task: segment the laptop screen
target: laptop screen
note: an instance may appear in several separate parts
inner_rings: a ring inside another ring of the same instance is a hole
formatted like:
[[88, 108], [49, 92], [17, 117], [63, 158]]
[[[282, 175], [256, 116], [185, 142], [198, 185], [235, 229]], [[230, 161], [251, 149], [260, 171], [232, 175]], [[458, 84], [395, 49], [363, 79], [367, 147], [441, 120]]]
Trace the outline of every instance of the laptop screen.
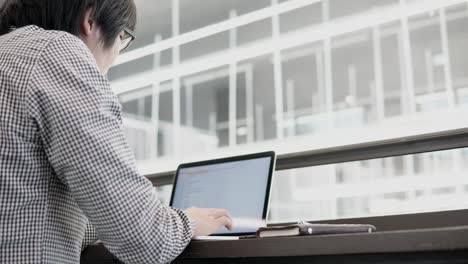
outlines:
[[233, 230], [229, 231], [224, 227], [216, 233], [216, 235], [227, 234], [238, 234], [253, 233], [260, 227], [265, 226], [268, 201], [271, 178], [271, 174], [273, 170], [274, 153], [269, 153], [262, 156], [247, 156], [215, 161], [181, 165], [178, 170], [171, 201], [171, 206], [184, 210], [190, 207], [209, 208], [224, 208], [229, 211], [233, 220]]

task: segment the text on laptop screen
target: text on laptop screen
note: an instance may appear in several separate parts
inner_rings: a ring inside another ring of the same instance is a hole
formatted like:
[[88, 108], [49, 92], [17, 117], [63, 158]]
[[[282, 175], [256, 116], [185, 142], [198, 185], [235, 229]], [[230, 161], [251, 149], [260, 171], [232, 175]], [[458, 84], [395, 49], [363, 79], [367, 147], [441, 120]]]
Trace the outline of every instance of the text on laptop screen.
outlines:
[[230, 233], [225, 227], [214, 234], [242, 233], [254, 232], [260, 227], [265, 225], [263, 218], [263, 212], [266, 196], [271, 159], [270, 157], [261, 158], [186, 168], [180, 168], [172, 202], [172, 206], [184, 210], [191, 207], [208, 208], [224, 208], [228, 210], [233, 220], [234, 228]]

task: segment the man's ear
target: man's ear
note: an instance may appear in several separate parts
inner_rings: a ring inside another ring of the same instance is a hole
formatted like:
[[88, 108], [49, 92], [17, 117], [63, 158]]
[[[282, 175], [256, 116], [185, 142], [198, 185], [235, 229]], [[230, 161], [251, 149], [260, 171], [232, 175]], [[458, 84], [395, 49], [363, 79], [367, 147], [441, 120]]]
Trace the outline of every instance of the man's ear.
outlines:
[[85, 13], [83, 18], [80, 24], [81, 32], [82, 35], [85, 36], [90, 36], [94, 30], [95, 24], [91, 16], [92, 12], [92, 10], [93, 9], [89, 8], [88, 9]]

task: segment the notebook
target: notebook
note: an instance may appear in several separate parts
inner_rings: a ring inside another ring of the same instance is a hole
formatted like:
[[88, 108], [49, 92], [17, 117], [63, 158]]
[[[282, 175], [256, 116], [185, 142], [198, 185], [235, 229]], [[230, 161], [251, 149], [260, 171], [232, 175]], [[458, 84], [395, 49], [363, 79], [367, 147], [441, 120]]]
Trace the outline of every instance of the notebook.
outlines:
[[301, 223], [289, 225], [281, 226], [267, 227], [259, 228], [256, 234], [258, 238], [276, 237], [291, 236], [302, 236], [315, 235], [334, 234], [357, 233], [371, 233], [376, 231], [375, 226], [366, 224], [316, 224], [305, 222], [301, 222]]

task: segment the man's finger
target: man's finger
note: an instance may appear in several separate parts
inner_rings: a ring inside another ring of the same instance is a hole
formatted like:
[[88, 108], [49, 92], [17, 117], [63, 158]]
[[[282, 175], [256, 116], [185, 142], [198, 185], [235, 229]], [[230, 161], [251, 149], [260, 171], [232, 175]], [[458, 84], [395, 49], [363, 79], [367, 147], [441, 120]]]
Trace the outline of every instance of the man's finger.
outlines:
[[227, 216], [223, 216], [216, 219], [216, 221], [221, 226], [225, 226], [228, 230], [232, 230], [233, 226], [232, 220], [228, 217]]
[[227, 210], [225, 209], [212, 209], [211, 213], [210, 211], [211, 217], [212, 215], [215, 219], [218, 218], [219, 218], [224, 216], [229, 217], [229, 214]]

